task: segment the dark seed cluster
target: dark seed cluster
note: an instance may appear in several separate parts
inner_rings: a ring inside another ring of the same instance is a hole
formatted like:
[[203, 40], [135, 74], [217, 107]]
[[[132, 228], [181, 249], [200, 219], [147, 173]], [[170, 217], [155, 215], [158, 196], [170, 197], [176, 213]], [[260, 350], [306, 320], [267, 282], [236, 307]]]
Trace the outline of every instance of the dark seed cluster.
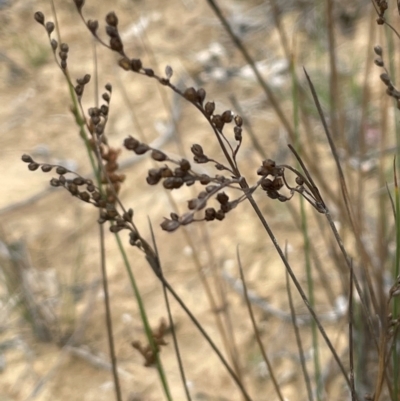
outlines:
[[[160, 84], [168, 86], [174, 91], [190, 102], [201, 111], [213, 128], [218, 137], [221, 146], [225, 151], [225, 155], [230, 165], [230, 171], [237, 177], [239, 177], [236, 161], [236, 155], [240, 147], [242, 140], [242, 126], [243, 122], [241, 116], [235, 116], [229, 109], [220, 114], [215, 114], [215, 102], [205, 102], [206, 92], [203, 88], [196, 89], [192, 87], [188, 88], [183, 91], [173, 85], [170, 81], [173, 75], [173, 69], [169, 66], [165, 66], [165, 76], [160, 76], [155, 73], [153, 69], [144, 67], [141, 59], [128, 57], [125, 52], [123, 43], [118, 30], [118, 16], [113, 12], [108, 13], [105, 18], [106, 24], [106, 33], [109, 38], [109, 45], [102, 41], [97, 32], [99, 26], [98, 21], [88, 20], [86, 21], [82, 13], [84, 2], [76, 0], [75, 4], [79, 13], [90, 31], [96, 38], [101, 43], [112, 50], [118, 52], [122, 57], [118, 63], [120, 67], [127, 71], [132, 71], [156, 79]], [[223, 133], [224, 125], [234, 122], [233, 137], [238, 142], [234, 150], [229, 142], [225, 137]], [[137, 154], [142, 154], [146, 153], [147, 149], [145, 144], [140, 144], [135, 150]], [[207, 162], [204, 157], [203, 162]], [[223, 170], [222, 165], [218, 165]]]
[[[79, 176], [79, 175], [60, 166], [36, 163], [29, 155], [23, 155], [22, 160], [28, 164], [28, 168], [33, 171], [41, 167], [43, 172], [57, 171], [58, 177], [52, 178], [50, 184], [55, 187], [63, 187], [75, 197], [102, 209], [98, 223], [111, 222], [110, 231], [117, 232], [123, 229], [131, 230], [130, 243], [136, 246], [141, 246], [140, 239], [132, 220], [133, 214], [132, 210], [121, 213], [117, 210], [118, 196], [121, 186], [125, 179], [125, 175], [118, 172], [119, 165], [118, 160], [121, 150], [109, 146], [105, 131], [108, 120], [112, 90], [111, 84], [105, 84], [105, 91], [102, 95], [103, 104], [98, 107], [89, 108], [87, 117], [81, 115], [77, 108], [71, 109], [80, 128], [85, 126], [90, 136], [87, 141], [98, 162], [99, 168], [99, 183], [100, 189], [94, 185], [92, 181]], [[50, 36], [54, 29], [54, 23], [45, 21], [45, 16], [40, 12], [36, 12], [34, 16], [35, 20], [45, 27], [50, 40], [50, 44], [60, 68], [74, 89], [80, 109], [84, 110], [81, 103], [85, 87], [90, 81], [91, 75], [87, 74], [76, 80], [76, 85], [73, 85], [69, 75], [66, 71], [69, 48], [67, 44], [63, 43], [59, 45], [55, 39]], [[115, 14], [111, 12], [106, 16], [107, 30], [113, 50], [117, 51], [116, 44], [119, 37], [117, 28], [118, 20]], [[87, 26], [95, 33], [99, 24], [95, 21], [88, 21]], [[84, 5], [84, 1], [75, 0], [75, 5], [80, 13]], [[56, 49], [59, 49], [59, 63], [56, 56]], [[71, 174], [75, 178], [66, 178]]]
[[381, 46], [378, 45], [374, 47], [374, 51], [377, 57], [374, 62], [377, 66], [382, 68], [384, 72], [380, 76], [381, 81], [383, 82], [387, 89], [386, 90], [387, 95], [395, 99], [397, 104], [397, 108], [400, 109], [400, 91], [396, 89], [391, 79], [390, 78], [389, 73], [387, 69], [383, 60], [383, 51]]
[[[243, 119], [230, 110], [226, 110], [219, 114], [213, 101], [206, 101], [206, 91], [202, 88], [190, 87], [182, 90], [170, 83], [174, 72], [170, 66], [165, 66], [165, 76], [158, 76], [153, 69], [144, 67], [141, 59], [128, 57], [125, 53], [123, 43], [118, 29], [119, 21], [117, 15], [113, 12], [108, 13], [105, 18], [108, 43], [104, 42], [98, 35], [99, 23], [95, 20], [86, 20], [83, 15], [84, 0], [74, 0], [75, 6], [90, 32], [103, 45], [121, 55], [119, 66], [125, 70], [130, 71], [153, 78], [184, 98], [200, 111], [209, 123], [224, 155], [226, 162], [222, 163], [207, 156], [202, 146], [196, 143], [191, 146], [194, 164], [212, 163], [216, 170], [225, 174], [210, 175], [197, 173], [188, 159], [173, 160], [162, 151], [154, 148], [129, 135], [123, 143], [126, 149], [138, 155], [149, 153], [154, 161], [162, 163], [161, 167], [149, 169], [146, 180], [149, 185], [156, 185], [161, 183], [166, 190], [176, 190], [184, 186], [199, 184], [202, 188], [196, 197], [188, 201], [188, 211], [182, 215], [171, 213], [169, 218], [165, 218], [161, 226], [165, 231], [173, 231], [180, 227], [198, 221], [224, 220], [226, 214], [260, 187], [264, 190], [269, 198], [285, 202], [291, 199], [296, 191], [304, 197], [320, 212], [324, 213], [326, 209], [317, 188], [308, 174], [304, 175], [289, 165], [278, 165], [272, 160], [265, 160], [256, 173], [261, 177], [253, 187], [249, 187], [239, 170], [236, 158], [242, 142]], [[133, 212], [120, 214], [115, 207], [121, 184], [126, 176], [117, 172], [119, 151], [109, 146], [105, 134], [105, 129], [108, 119], [112, 85], [106, 84], [106, 92], [101, 96], [105, 103], [98, 107], [91, 107], [88, 112], [88, 119], [84, 122], [91, 135], [89, 143], [98, 160], [100, 167], [100, 183], [104, 185], [105, 191], [94, 189], [82, 178], [66, 179], [57, 166], [58, 178], [52, 179], [52, 185], [65, 187], [71, 194], [102, 209], [99, 222], [112, 221], [111, 231], [118, 232], [123, 229], [130, 229], [130, 243], [138, 247], [142, 241], [132, 221]], [[54, 54], [59, 47], [60, 66], [72, 85], [66, 70], [69, 47], [64, 43], [60, 45], [50, 36], [54, 29], [54, 23], [46, 22], [42, 12], [36, 12], [35, 20], [46, 28]], [[85, 87], [90, 82], [90, 75], [86, 74], [75, 82], [74, 89], [80, 106]], [[398, 93], [386, 75], [382, 74], [381, 78], [388, 88], [389, 94], [398, 100]], [[30, 170], [36, 170], [40, 165], [27, 156], [23, 156]], [[291, 185], [286, 181], [285, 170], [290, 170], [295, 176], [295, 184]], [[226, 192], [230, 188], [239, 190], [241, 195], [232, 200]], [[375, 63], [384, 68], [382, 58], [382, 50], [375, 50], [379, 58]], [[383, 17], [385, 1], [376, 1]], [[54, 166], [41, 164], [42, 171], [51, 171]], [[211, 199], [218, 203], [218, 208], [208, 206]], [[80, 115], [75, 109], [74, 114], [79, 124]], [[232, 129], [229, 135], [225, 134], [228, 126]], [[86, 191], [79, 188], [86, 185]]]
[[[122, 213], [119, 212], [115, 204], [115, 199], [107, 193], [103, 194], [91, 179], [87, 179], [68, 169], [62, 166], [38, 163], [33, 160], [31, 156], [24, 154], [22, 157], [22, 161], [28, 164], [29, 170], [34, 171], [40, 168], [44, 172], [56, 171], [57, 177], [51, 178], [50, 185], [54, 187], [61, 187], [67, 190], [71, 195], [100, 209], [101, 209], [100, 216], [98, 221], [101, 225], [107, 221], [114, 223], [110, 227], [110, 231], [114, 233], [118, 232], [124, 229], [130, 230], [130, 244], [136, 246], [141, 246], [139, 237], [133, 224], [133, 210], [130, 209]], [[72, 178], [67, 178], [67, 176], [75, 176]]]
[[[300, 194], [315, 208], [321, 213], [325, 213], [325, 207], [318, 190], [305, 176], [293, 167], [286, 165], [277, 165], [271, 158], [263, 161], [262, 165], [258, 169], [256, 173], [262, 177], [259, 184], [266, 193], [269, 198], [278, 200], [281, 202], [285, 202], [291, 199], [296, 191]], [[295, 186], [288, 184], [285, 173], [288, 170], [295, 174]], [[281, 192], [284, 189], [290, 194], [286, 195]]]
[[376, 21], [378, 25], [383, 25], [385, 22], [384, 14], [388, 8], [388, 4], [386, 0], [375, 0], [376, 8], [378, 13], [378, 17]]
[[[51, 34], [54, 32], [55, 26], [53, 22], [49, 21], [46, 22], [44, 14], [39, 11], [34, 14], [34, 19], [40, 24], [44, 27], [47, 33], [53, 53], [56, 59], [59, 66], [64, 73], [67, 68], [67, 62], [69, 50], [69, 47], [67, 43], [58, 44], [57, 40], [51, 38]], [[55, 52], [59, 49], [58, 56], [57, 60], [57, 53]], [[90, 79], [90, 75], [89, 77], [88, 81]]]
[[[62, 166], [47, 164], [42, 164], [34, 161], [31, 156], [24, 154], [22, 157], [22, 161], [28, 164], [29, 170], [34, 171], [40, 167], [42, 171], [46, 173], [54, 170], [58, 176], [57, 178], [52, 178], [50, 181], [50, 185], [54, 187], [63, 187], [75, 197], [84, 201], [92, 204], [97, 207], [102, 208], [107, 206], [107, 202], [102, 195], [91, 179], [86, 179], [82, 177]], [[68, 174], [76, 176], [73, 178], [67, 178], [66, 176]]]
[[[166, 164], [159, 168], [153, 168], [149, 170], [146, 180], [149, 185], [156, 185], [161, 182], [164, 188], [168, 190], [178, 189], [184, 186], [191, 186], [198, 183], [204, 187], [197, 197], [188, 201], [188, 212], [180, 216], [175, 213], [171, 213], [170, 218], [165, 220], [160, 226], [167, 231], [173, 231], [182, 226], [187, 225], [195, 221], [202, 221], [223, 220], [226, 213], [233, 209], [243, 199], [242, 197], [233, 201], [229, 201], [228, 195], [220, 191], [224, 188], [233, 186], [238, 187], [239, 180], [232, 178], [228, 178], [217, 174], [213, 177], [206, 174], [198, 174], [192, 168], [191, 164], [187, 159], [175, 160], [170, 158], [163, 152], [147, 145], [130, 136], [124, 140], [124, 144], [125, 148], [134, 152], [139, 155], [150, 152], [152, 159], [158, 162], [168, 162], [176, 167], [173, 168]], [[213, 159], [209, 158], [205, 155], [202, 147], [198, 144], [194, 144], [191, 149], [193, 156], [194, 162], [198, 164], [212, 162], [218, 170], [229, 169]], [[214, 197], [220, 206], [218, 210], [210, 207], [206, 208], [209, 200]], [[205, 208], [203, 218], [195, 218], [195, 213]]]

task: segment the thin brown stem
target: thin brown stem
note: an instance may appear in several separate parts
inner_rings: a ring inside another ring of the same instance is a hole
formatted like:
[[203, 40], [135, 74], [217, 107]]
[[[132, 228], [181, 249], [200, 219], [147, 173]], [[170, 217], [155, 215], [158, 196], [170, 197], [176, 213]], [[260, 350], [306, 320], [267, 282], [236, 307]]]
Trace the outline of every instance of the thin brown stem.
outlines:
[[293, 299], [291, 291], [289, 278], [286, 270], [285, 274], [286, 282], [286, 286], [288, 297], [293, 327], [295, 335], [297, 346], [299, 353], [300, 362], [307, 390], [309, 401], [313, 401], [313, 390], [312, 390], [310, 377], [307, 369], [305, 357], [300, 334], [297, 322], [296, 313], [294, 308]]

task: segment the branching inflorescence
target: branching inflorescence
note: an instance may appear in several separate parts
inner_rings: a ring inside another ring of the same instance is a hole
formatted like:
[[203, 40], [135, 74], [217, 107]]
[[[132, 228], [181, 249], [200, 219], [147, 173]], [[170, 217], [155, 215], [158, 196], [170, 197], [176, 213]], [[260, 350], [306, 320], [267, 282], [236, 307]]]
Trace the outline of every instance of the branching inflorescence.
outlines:
[[[170, 66], [165, 67], [165, 77], [159, 76], [150, 68], [145, 68], [140, 59], [130, 58], [125, 54], [123, 43], [118, 30], [118, 19], [114, 11], [106, 15], [106, 33], [110, 39], [108, 44], [98, 36], [99, 23], [95, 20], [85, 20], [82, 11], [84, 1], [75, 0], [78, 12], [90, 32], [101, 44], [122, 56], [118, 63], [121, 68], [155, 79], [161, 84], [168, 87], [192, 104], [201, 112], [212, 128], [226, 159], [227, 164], [208, 157], [200, 144], [193, 144], [191, 150], [194, 164], [212, 163], [218, 172], [213, 176], [197, 173], [187, 159], [175, 160], [162, 151], [154, 148], [130, 136], [125, 139], [124, 144], [126, 149], [140, 155], [150, 152], [152, 160], [165, 164], [159, 168], [150, 169], [146, 178], [148, 185], [155, 185], [161, 182], [165, 189], [172, 190], [198, 183], [204, 187], [196, 197], [188, 201], [188, 212], [180, 216], [173, 212], [161, 224], [162, 229], [171, 232], [182, 226], [201, 221], [223, 220], [225, 215], [260, 187], [270, 198], [285, 202], [291, 199], [295, 192], [299, 193], [321, 213], [325, 212], [324, 204], [315, 185], [306, 173], [306, 177], [296, 169], [287, 165], [277, 165], [272, 159], [264, 160], [257, 171], [257, 175], [262, 177], [250, 188], [240, 173], [236, 158], [242, 143], [243, 119], [229, 110], [217, 115], [215, 103], [211, 101], [206, 101], [206, 92], [203, 88], [197, 89], [191, 87], [181, 91], [169, 81], [174, 73]], [[51, 186], [62, 186], [74, 196], [103, 210], [99, 222], [111, 221], [115, 223], [109, 228], [113, 233], [125, 229], [130, 229], [131, 245], [137, 245], [139, 237], [132, 221], [133, 211], [119, 213], [116, 205], [118, 198], [118, 193], [125, 176], [116, 172], [118, 168], [117, 160], [119, 151], [109, 147], [104, 132], [108, 117], [111, 95], [111, 84], [106, 84], [106, 91], [102, 96], [106, 104], [88, 109], [89, 117], [84, 123], [91, 136], [88, 142], [93, 151], [102, 162], [100, 170], [100, 182], [106, 185], [105, 194], [90, 181], [77, 175], [72, 179], [65, 178], [65, 174], [71, 172], [63, 167], [46, 164], [40, 165], [45, 173], [55, 168], [60, 177], [51, 179]], [[51, 38], [54, 27], [53, 22], [46, 22], [42, 12], [35, 12], [35, 20], [45, 27], [58, 65], [72, 85], [67, 69], [68, 45], [63, 43], [59, 46], [56, 40]], [[73, 87], [83, 115], [81, 100], [85, 86], [91, 80], [88, 74], [77, 80]], [[32, 171], [40, 166], [29, 155], [24, 155], [22, 160], [28, 163]], [[225, 132], [228, 124], [233, 124], [232, 135], [237, 145], [232, 145]], [[232, 200], [226, 193], [227, 189], [240, 190], [241, 195]], [[295, 174], [295, 185], [290, 185], [286, 177], [286, 169]], [[220, 204], [218, 208], [208, 206], [209, 201], [214, 198]], [[86, 186], [86, 190], [80, 190], [80, 186]], [[79, 120], [79, 115], [75, 112], [75, 117]], [[204, 209], [203, 216], [198, 212]], [[60, 48], [57, 59], [56, 52]], [[290, 147], [297, 157], [297, 153]]]

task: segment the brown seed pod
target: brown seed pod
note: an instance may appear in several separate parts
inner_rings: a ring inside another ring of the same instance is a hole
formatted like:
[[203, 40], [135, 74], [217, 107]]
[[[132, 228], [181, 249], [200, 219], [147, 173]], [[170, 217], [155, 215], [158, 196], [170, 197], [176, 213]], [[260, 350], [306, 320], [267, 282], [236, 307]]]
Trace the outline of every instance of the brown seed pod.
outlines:
[[213, 208], [207, 208], [205, 211], [205, 220], [207, 221], [211, 221], [215, 219], [216, 217], [216, 210]]
[[188, 88], [184, 91], [184, 97], [189, 101], [194, 103], [198, 101], [198, 98], [197, 91], [192, 87]]
[[28, 163], [34, 162], [31, 156], [26, 154], [23, 154], [21, 158], [23, 162]]
[[110, 38], [119, 37], [118, 29], [115, 27], [108, 25], [106, 28], [106, 32], [107, 34]]
[[180, 167], [182, 171], [186, 172], [190, 170], [191, 168], [190, 162], [188, 160], [184, 159], [183, 158], [180, 162]]
[[163, 187], [166, 189], [174, 189], [174, 177], [170, 177], [166, 178], [163, 182]]
[[28, 168], [30, 171], [34, 171], [38, 169], [39, 168], [39, 164], [35, 162], [32, 162], [28, 164]]
[[168, 81], [173, 75], [173, 70], [171, 66], [167, 65], [165, 68], [165, 74]]
[[136, 72], [139, 72], [142, 67], [142, 63], [140, 59], [133, 59], [130, 61], [132, 70]]
[[154, 149], [153, 148], [151, 155], [152, 159], [158, 161], [165, 161], [167, 158], [167, 156], [161, 151]]
[[241, 141], [242, 139], [242, 128], [238, 126], [235, 126], [234, 129], [234, 136], [236, 141]]
[[52, 39], [51, 42], [51, 46], [53, 51], [54, 51], [56, 50], [58, 46], [58, 42], [54, 39]]
[[233, 115], [231, 111], [229, 110], [228, 110], [224, 112], [221, 117], [223, 122], [226, 123], [230, 123], [233, 119]]
[[374, 51], [376, 55], [381, 56], [382, 56], [383, 52], [382, 47], [380, 45], [376, 45], [374, 48]]
[[117, 27], [118, 23], [118, 18], [114, 12], [109, 12], [106, 16], [106, 22], [109, 26], [110, 25], [114, 27]]
[[82, 96], [84, 88], [84, 86], [80, 85], [76, 85], [74, 89], [77, 96], [80, 97]]
[[79, 12], [81, 10], [85, 2], [84, 0], [74, 0], [74, 2]]
[[178, 188], [182, 187], [183, 183], [183, 179], [180, 177], [173, 177], [173, 189], [180, 189]]
[[188, 208], [189, 210], [193, 210], [197, 208], [198, 203], [199, 205], [199, 200], [200, 199], [194, 198], [188, 201]]
[[146, 152], [150, 150], [149, 146], [147, 144], [141, 143], [134, 149], [134, 151], [137, 155], [141, 155], [146, 153]]
[[44, 25], [45, 19], [44, 14], [42, 12], [39, 11], [35, 12], [34, 17], [34, 18], [39, 24]]
[[99, 25], [98, 21], [96, 20], [88, 20], [87, 22], [87, 26], [90, 31], [95, 35], [98, 29]]
[[123, 51], [123, 45], [119, 37], [115, 36], [117, 37], [111, 37], [110, 42], [110, 46], [112, 50], [117, 52], [120, 53]]
[[78, 190], [78, 186], [71, 182], [69, 182], [67, 188], [71, 194], [76, 195], [77, 195], [79, 191]]
[[52, 170], [52, 166], [47, 164], [45, 164], [41, 166], [41, 170], [44, 172], [50, 172]]
[[161, 227], [164, 231], [171, 232], [175, 231], [178, 227], [179, 229], [180, 224], [178, 221], [174, 220], [165, 219], [161, 225]]
[[199, 144], [195, 144], [193, 145], [192, 145], [191, 149], [192, 153], [196, 156], [203, 156], [204, 153], [202, 148]]
[[389, 75], [386, 73], [382, 73], [380, 76], [380, 78], [387, 86], [391, 85]]
[[211, 120], [215, 127], [221, 132], [224, 126], [224, 121], [221, 115], [220, 115], [217, 114], [212, 117], [212, 120]]
[[220, 211], [216, 212], [215, 218], [220, 221], [221, 221], [225, 218], [225, 214], [222, 210], [218, 210]]
[[53, 22], [50, 21], [45, 24], [45, 26], [46, 30], [49, 35], [54, 31], [55, 26]]
[[76, 185], [80, 186], [84, 184], [85, 184], [85, 180], [83, 178], [79, 177], [75, 177], [73, 180], [73, 183]]
[[60, 47], [60, 51], [63, 52], [68, 53], [69, 51], [69, 47], [67, 43], [61, 43]]
[[215, 109], [215, 103], [213, 102], [207, 102], [204, 109], [207, 115], [210, 116], [214, 113]]
[[60, 175], [63, 175], [67, 173], [68, 171], [67, 169], [61, 166], [58, 166], [56, 169], [56, 173]]
[[218, 202], [222, 205], [226, 204], [228, 203], [229, 199], [228, 195], [225, 194], [227, 193], [221, 192], [219, 193], [218, 193], [216, 198]]
[[200, 104], [203, 104], [204, 100], [206, 96], [206, 92], [203, 88], [199, 88], [197, 91], [197, 95], [198, 101]]
[[110, 232], [115, 233], [117, 233], [124, 229], [125, 228], [117, 225], [111, 225], [110, 228]]
[[161, 177], [163, 178], [172, 177], [173, 175], [173, 173], [171, 169], [167, 166], [166, 166], [161, 169]]
[[207, 185], [211, 182], [211, 178], [207, 175], [206, 174], [202, 174], [200, 178], [200, 183], [203, 185]]
[[124, 145], [126, 149], [130, 150], [134, 150], [139, 146], [140, 142], [134, 138], [133, 137], [129, 137], [124, 140]]
[[241, 116], [237, 115], [234, 118], [234, 119], [236, 126], [241, 127], [242, 127], [243, 123], [243, 120]]
[[150, 68], [145, 68], [144, 71], [145, 75], [151, 77], [155, 76], [154, 75], [154, 70]]
[[59, 187], [61, 184], [59, 180], [55, 178], [52, 178], [50, 181], [50, 185], [54, 187]]
[[90, 196], [88, 192], [84, 191], [80, 192], [79, 195], [80, 199], [81, 199], [86, 202], [89, 202], [90, 200]]

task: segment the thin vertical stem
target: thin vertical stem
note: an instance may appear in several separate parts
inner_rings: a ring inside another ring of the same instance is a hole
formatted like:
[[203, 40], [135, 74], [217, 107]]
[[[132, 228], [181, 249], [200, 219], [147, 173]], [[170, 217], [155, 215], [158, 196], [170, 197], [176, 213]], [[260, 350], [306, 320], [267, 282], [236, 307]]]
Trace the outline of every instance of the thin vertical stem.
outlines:
[[[109, 298], [108, 283], [106, 267], [105, 247], [104, 230], [104, 226], [99, 223], [100, 244], [101, 256], [101, 265], [102, 281], [104, 294], [104, 298], [106, 317], [106, 322], [107, 334], [109, 346], [111, 361], [114, 384], [116, 396], [116, 401], [122, 401], [122, 397], [117, 368], [117, 358], [116, 358], [112, 324], [110, 303]], [[100, 209], [99, 214], [100, 218], [101, 211]]]

